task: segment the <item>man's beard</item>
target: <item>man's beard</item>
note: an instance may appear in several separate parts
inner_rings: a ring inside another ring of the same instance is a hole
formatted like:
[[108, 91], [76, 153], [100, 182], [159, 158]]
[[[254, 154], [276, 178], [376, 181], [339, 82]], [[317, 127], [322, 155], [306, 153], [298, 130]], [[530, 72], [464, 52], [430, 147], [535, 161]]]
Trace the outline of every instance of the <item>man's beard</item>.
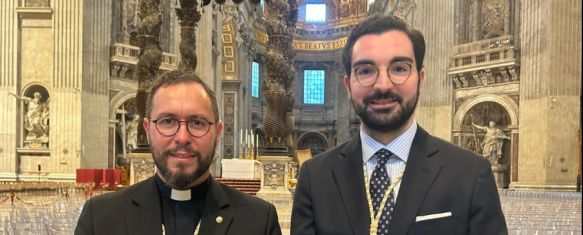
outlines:
[[[402, 97], [390, 91], [385, 93], [376, 92], [372, 95], [364, 98], [362, 103], [358, 103], [351, 99], [354, 108], [356, 112], [365, 126], [372, 130], [380, 132], [388, 132], [398, 130], [404, 126], [410, 118], [415, 110], [418, 101], [419, 93], [419, 87], [414, 97], [407, 101], [404, 101]], [[370, 102], [377, 99], [392, 99], [399, 103], [400, 110], [389, 109], [374, 111], [368, 109]]]
[[[189, 186], [196, 180], [202, 176], [210, 167], [213, 157], [212, 155], [211, 156], [201, 155], [201, 151], [194, 150], [189, 146], [178, 146], [178, 147], [164, 151], [159, 158], [153, 157], [158, 170], [159, 170], [166, 183], [171, 187], [175, 189], [184, 190]], [[190, 155], [196, 156], [194, 160], [198, 163], [198, 168], [191, 173], [185, 173], [186, 167], [185, 165], [178, 165], [177, 169], [174, 173], [168, 169], [167, 160], [170, 155], [179, 150], [186, 151]], [[214, 142], [211, 154], [214, 154], [215, 153], [216, 145]]]

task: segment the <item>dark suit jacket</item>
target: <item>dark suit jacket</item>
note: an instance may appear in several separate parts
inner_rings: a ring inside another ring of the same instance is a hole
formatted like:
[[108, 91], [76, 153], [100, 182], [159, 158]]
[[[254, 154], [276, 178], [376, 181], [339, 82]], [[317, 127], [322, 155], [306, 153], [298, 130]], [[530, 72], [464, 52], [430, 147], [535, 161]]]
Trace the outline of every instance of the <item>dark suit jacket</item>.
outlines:
[[[157, 235], [162, 234], [161, 225], [161, 213], [160, 196], [154, 178], [152, 177], [148, 179], [133, 185], [126, 189], [97, 196], [92, 198], [85, 203], [75, 230], [76, 235], [94, 234], [99, 235], [120, 235], [124, 234], [133, 235]], [[281, 232], [275, 207], [259, 198], [245, 194], [228, 186], [222, 184], [214, 180], [211, 180], [205, 201], [199, 234], [233, 235], [252, 234], [280, 235]], [[222, 223], [217, 223], [215, 218], [220, 215], [224, 219]]]
[[[505, 219], [502, 212], [497, 190], [489, 161], [484, 158], [435, 137], [430, 136], [426, 131], [419, 127], [414, 138], [389, 228], [389, 234], [485, 234], [489, 235], [500, 234], [507, 234]], [[359, 235], [368, 234], [370, 219], [364, 188], [362, 151], [360, 137], [358, 136], [349, 141], [317, 156], [303, 163], [300, 169], [298, 182], [295, 192], [292, 212], [291, 235], [310, 234], [326, 234], [335, 235], [350, 234]], [[417, 216], [429, 215], [450, 212], [453, 216], [442, 218], [415, 222]]]

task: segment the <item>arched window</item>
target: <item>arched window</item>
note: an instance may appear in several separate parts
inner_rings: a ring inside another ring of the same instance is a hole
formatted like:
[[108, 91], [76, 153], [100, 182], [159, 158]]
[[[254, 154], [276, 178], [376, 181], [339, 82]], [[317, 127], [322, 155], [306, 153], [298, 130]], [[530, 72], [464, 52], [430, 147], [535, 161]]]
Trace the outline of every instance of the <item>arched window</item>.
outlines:
[[324, 104], [325, 98], [324, 100], [325, 90], [325, 70], [317, 69], [319, 70], [304, 70], [304, 104]]
[[251, 77], [251, 93], [252, 97], [259, 98], [259, 63], [258, 63], [255, 61], [252, 62]]

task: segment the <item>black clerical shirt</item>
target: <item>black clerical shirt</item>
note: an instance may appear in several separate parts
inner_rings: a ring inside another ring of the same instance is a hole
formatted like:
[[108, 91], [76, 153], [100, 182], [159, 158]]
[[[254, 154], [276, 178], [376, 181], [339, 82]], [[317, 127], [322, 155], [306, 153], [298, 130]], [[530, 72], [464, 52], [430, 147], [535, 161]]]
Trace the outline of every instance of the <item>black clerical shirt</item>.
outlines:
[[166, 235], [175, 234], [193, 234], [197, 225], [201, 219], [204, 206], [204, 202], [208, 189], [210, 178], [201, 184], [191, 188], [191, 200], [181, 201], [175, 200], [171, 198], [171, 187], [167, 185], [156, 174], [156, 181], [158, 190], [161, 196], [162, 220]]

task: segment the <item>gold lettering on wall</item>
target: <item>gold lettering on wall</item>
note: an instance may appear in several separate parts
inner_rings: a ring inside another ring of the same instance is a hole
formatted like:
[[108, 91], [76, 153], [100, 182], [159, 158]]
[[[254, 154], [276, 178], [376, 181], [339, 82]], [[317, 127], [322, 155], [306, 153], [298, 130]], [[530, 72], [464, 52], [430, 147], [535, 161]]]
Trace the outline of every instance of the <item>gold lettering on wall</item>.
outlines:
[[[334, 40], [321, 41], [293, 40], [293, 46], [296, 50], [315, 51], [325, 51], [339, 49], [344, 47], [348, 38], [346, 37]], [[268, 40], [267, 34], [260, 32], [256, 32], [256, 36], [257, 40], [261, 43], [266, 44]]]
[[347, 39], [346, 36], [345, 38], [335, 39], [337, 40], [321, 41], [310, 41], [298, 40], [294, 40], [293, 43], [294, 48], [298, 50], [317, 51], [322, 51], [333, 50], [341, 48], [343, 48], [346, 43]]

